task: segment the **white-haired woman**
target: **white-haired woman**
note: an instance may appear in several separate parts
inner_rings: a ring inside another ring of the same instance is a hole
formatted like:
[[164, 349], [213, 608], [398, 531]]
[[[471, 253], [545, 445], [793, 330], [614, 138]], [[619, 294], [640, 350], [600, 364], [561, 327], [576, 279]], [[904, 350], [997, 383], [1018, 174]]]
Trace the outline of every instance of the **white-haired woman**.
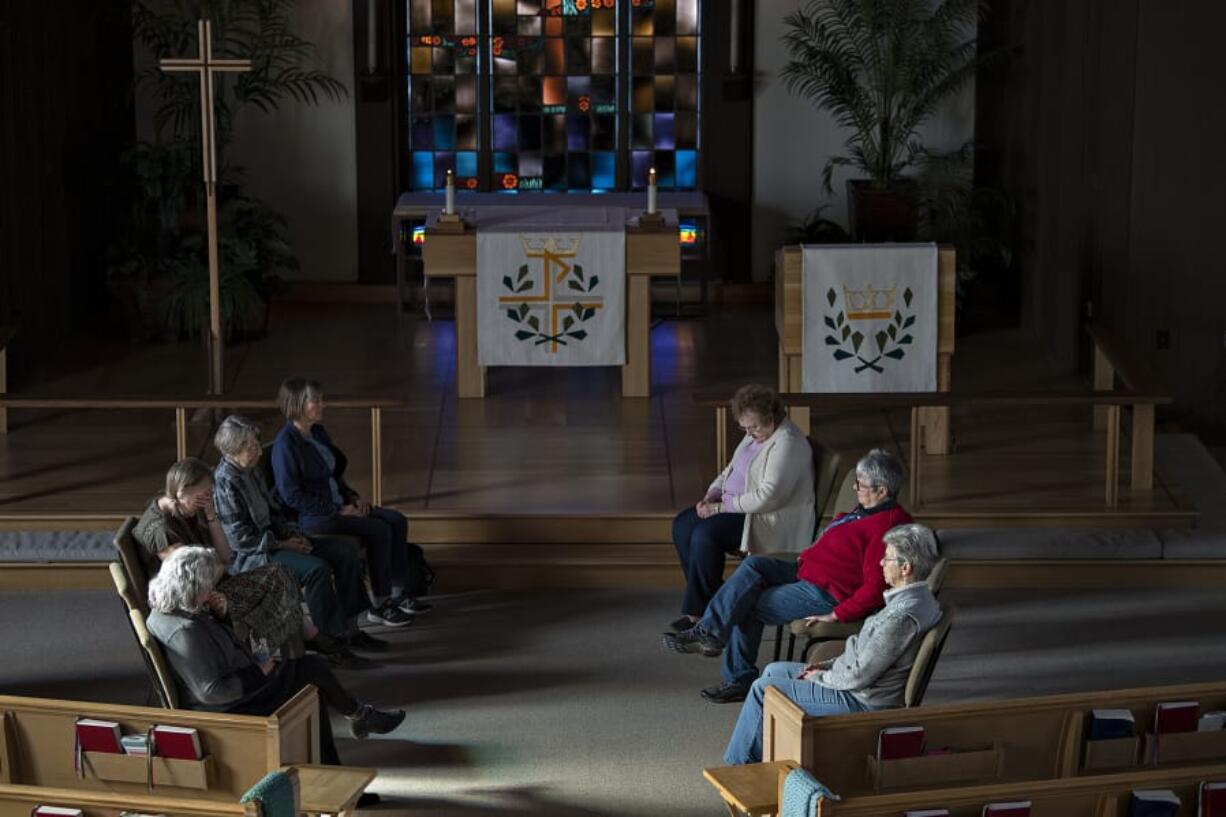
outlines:
[[340, 765], [331, 730], [328, 709], [335, 710], [350, 720], [354, 737], [392, 732], [405, 718], [403, 710], [383, 711], [357, 700], [337, 680], [325, 662], [313, 655], [276, 662], [270, 659], [257, 661], [241, 640], [214, 616], [209, 601], [223, 569], [215, 549], [187, 545], [172, 551], [149, 586], [149, 630], [163, 646], [177, 681], [184, 708], [268, 716], [309, 683], [319, 688], [321, 755], [325, 764]]
[[322, 632], [310, 646], [327, 655], [332, 664], [355, 669], [373, 664], [350, 653], [345, 644], [361, 649], [387, 649], [387, 643], [374, 638], [349, 625], [371, 605], [364, 586], [362, 564], [356, 548], [348, 541], [326, 536], [308, 537], [285, 515], [257, 466], [262, 454], [259, 424], [240, 415], [230, 415], [220, 424], [213, 441], [222, 458], [214, 472], [214, 498], [216, 514], [232, 549], [232, 565], [240, 573], [272, 563], [282, 564], [299, 580], [311, 617]]
[[[212, 470], [206, 463], [196, 458], [187, 458], [177, 462], [168, 470], [164, 493], [152, 499], [132, 532], [149, 578], [157, 575], [175, 550], [186, 545], [198, 545], [216, 549], [220, 565], [232, 571], [230, 546], [214, 510]], [[316, 636], [314, 626], [304, 621], [301, 593], [296, 579], [281, 565], [269, 564], [243, 573], [232, 573], [221, 579], [209, 600], [210, 607], [220, 618], [227, 618], [247, 631], [252, 640], [262, 641], [270, 651], [280, 651], [285, 658], [304, 654], [304, 626], [308, 638]]]
[[925, 583], [940, 557], [933, 531], [919, 524], [906, 524], [889, 529], [882, 538], [886, 548], [879, 564], [886, 583], [885, 607], [866, 619], [860, 633], [849, 638], [842, 654], [833, 660], [807, 666], [803, 663], [781, 662], [769, 664], [749, 690], [725, 754], [725, 761], [733, 765], [762, 760], [762, 708], [766, 687], [776, 686], [810, 716], [825, 716], [902, 706], [906, 683], [924, 634], [941, 620], [940, 606]]

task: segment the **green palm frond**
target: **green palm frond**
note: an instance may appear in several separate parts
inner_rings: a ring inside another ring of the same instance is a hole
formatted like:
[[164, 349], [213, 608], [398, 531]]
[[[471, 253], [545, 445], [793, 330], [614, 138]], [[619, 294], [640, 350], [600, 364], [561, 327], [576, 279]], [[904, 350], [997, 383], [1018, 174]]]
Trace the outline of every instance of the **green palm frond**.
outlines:
[[919, 158], [918, 130], [940, 105], [963, 88], [979, 68], [997, 55], [979, 53], [973, 34], [975, 24], [986, 9], [984, 0], [911, 0], [808, 0], [800, 9], [786, 17], [783, 43], [789, 59], [779, 74], [788, 90], [811, 100], [818, 109], [828, 112], [837, 124], [851, 131], [843, 155], [834, 157], [822, 168], [823, 186], [831, 193], [833, 169], [840, 167], [856, 167], [880, 187], [888, 187], [913, 167]]

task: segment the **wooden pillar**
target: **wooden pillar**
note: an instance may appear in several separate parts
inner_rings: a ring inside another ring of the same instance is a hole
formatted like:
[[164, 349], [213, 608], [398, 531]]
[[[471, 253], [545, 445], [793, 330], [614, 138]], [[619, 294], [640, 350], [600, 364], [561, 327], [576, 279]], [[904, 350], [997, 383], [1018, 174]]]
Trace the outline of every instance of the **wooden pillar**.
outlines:
[[[1114, 369], [1108, 357], [1098, 344], [1094, 345], [1093, 376], [1093, 387], [1095, 391], [1112, 391], [1114, 387]], [[1109, 406], [1096, 406], [1094, 410], [1093, 423], [1093, 430], [1102, 431], [1107, 429]]]
[[1120, 405], [1105, 406], [1107, 410], [1105, 488], [1106, 505], [1110, 508], [1115, 508], [1118, 504], [1119, 443], [1120, 431]]
[[650, 353], [650, 276], [641, 274], [632, 274], [628, 269], [626, 279], [626, 302], [625, 325], [626, 358], [622, 370], [622, 397], [650, 397], [651, 368]]
[[1153, 490], [1155, 415], [1155, 406], [1151, 404], [1137, 404], [1132, 407], [1131, 489], [1135, 492], [1147, 492]]
[[381, 432], [381, 407], [374, 406], [370, 408], [371, 414], [372, 477], [371, 502], [375, 505], [382, 505], [382, 485]]
[[909, 472], [909, 492], [908, 503], [911, 508], [917, 508], [921, 505], [920, 486], [920, 459], [922, 454], [921, 443], [921, 429], [920, 418], [922, 407], [915, 406], [910, 409]]
[[727, 437], [727, 423], [728, 407], [720, 404], [715, 411], [715, 426], [716, 438], [715, 442], [716, 462], [716, 473], [721, 473], [728, 462]]
[[177, 459], [182, 460], [188, 456], [187, 424], [186, 411], [186, 407], [176, 407], [175, 411], [176, 431], [176, 443]]
[[477, 303], [475, 275], [461, 275], [456, 277], [455, 305], [456, 323], [456, 371], [457, 393], [460, 398], [481, 398], [485, 397], [486, 383], [485, 370], [478, 362], [477, 329]]

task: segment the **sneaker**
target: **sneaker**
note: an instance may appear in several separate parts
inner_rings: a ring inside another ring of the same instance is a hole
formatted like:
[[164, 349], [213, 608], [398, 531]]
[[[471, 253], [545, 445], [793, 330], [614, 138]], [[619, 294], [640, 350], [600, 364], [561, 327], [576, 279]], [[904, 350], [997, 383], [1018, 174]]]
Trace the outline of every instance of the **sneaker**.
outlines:
[[361, 704], [356, 714], [350, 718], [353, 737], [360, 740], [371, 734], [386, 734], [396, 729], [406, 719], [404, 710], [385, 711], [377, 709], [369, 704]]
[[390, 643], [384, 640], [374, 637], [359, 629], [348, 636], [348, 645], [350, 649], [371, 652], [385, 652], [390, 649]]
[[379, 624], [389, 627], [396, 628], [406, 627], [413, 623], [413, 616], [402, 611], [388, 600], [378, 607], [367, 612], [367, 619], [370, 623]]
[[745, 700], [749, 691], [750, 684], [726, 682], [722, 682], [716, 685], [702, 689], [700, 693], [705, 700], [715, 703], [726, 703], [741, 702]]
[[401, 611], [411, 615], [423, 613], [432, 609], [433, 605], [411, 597], [403, 596], [395, 597], [391, 600]]
[[697, 620], [684, 615], [672, 621], [668, 626], [667, 632], [676, 633], [684, 632], [692, 628], [697, 622]]
[[678, 653], [698, 653], [708, 657], [715, 657], [721, 654], [724, 645], [719, 640], [704, 633], [697, 627], [693, 627], [683, 632], [677, 633], [665, 633], [662, 638], [662, 643], [665, 648]]

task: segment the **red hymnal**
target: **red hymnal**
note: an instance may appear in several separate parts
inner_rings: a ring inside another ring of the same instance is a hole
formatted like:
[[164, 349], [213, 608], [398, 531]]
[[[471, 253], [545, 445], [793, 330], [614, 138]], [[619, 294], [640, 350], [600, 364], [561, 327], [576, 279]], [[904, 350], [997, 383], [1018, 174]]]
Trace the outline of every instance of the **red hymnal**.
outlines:
[[77, 742], [82, 751], [113, 753], [122, 753], [120, 725], [115, 722], [86, 718], [80, 718], [75, 723]]
[[1226, 782], [1206, 782], [1200, 784], [1198, 800], [1199, 808], [1199, 817], [1226, 817]]
[[901, 726], [882, 729], [879, 733], [877, 756], [879, 761], [921, 756], [925, 741], [925, 731], [923, 726]]
[[982, 817], [1029, 817], [1031, 809], [1031, 801], [1016, 801], [1012, 802], [990, 803], [984, 806], [982, 812]]
[[1158, 735], [1197, 731], [1199, 715], [1199, 703], [1194, 701], [1184, 701], [1180, 702], [1167, 702], [1158, 704], [1155, 711], [1154, 734]]
[[191, 727], [156, 725], [153, 729], [153, 738], [156, 755], [163, 757], [175, 759], [193, 760], [202, 758], [202, 749], [197, 730]]

